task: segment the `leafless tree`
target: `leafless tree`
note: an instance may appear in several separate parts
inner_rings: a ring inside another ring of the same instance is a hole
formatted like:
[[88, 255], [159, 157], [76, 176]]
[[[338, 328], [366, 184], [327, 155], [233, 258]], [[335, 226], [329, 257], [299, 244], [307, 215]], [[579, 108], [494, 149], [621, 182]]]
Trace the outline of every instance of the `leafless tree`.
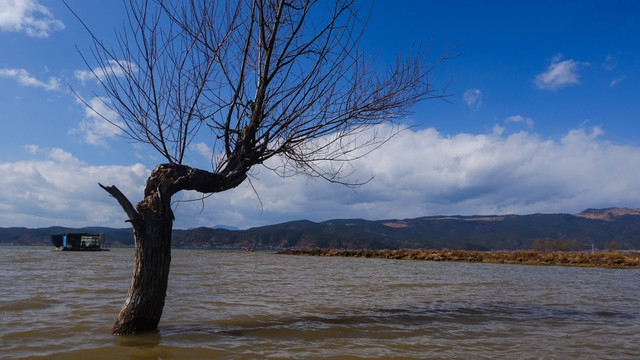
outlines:
[[[394, 123], [408, 114], [414, 104], [424, 99], [445, 97], [444, 91], [432, 88], [434, 69], [450, 56], [448, 51], [428, 62], [428, 50], [414, 50], [380, 72], [361, 49], [360, 42], [367, 18], [354, 0], [317, 1], [309, 0], [194, 0], [177, 2], [161, 0], [127, 0], [127, 25], [117, 34], [117, 44], [109, 47], [88, 29], [94, 41], [90, 56], [83, 56], [107, 95], [105, 105], [120, 116], [116, 125], [132, 140], [151, 145], [167, 161], [154, 168], [148, 179], [143, 198], [135, 207], [116, 186], [101, 186], [120, 203], [132, 225], [135, 243], [135, 262], [128, 296], [113, 328], [114, 334], [130, 334], [156, 328], [160, 319], [167, 289], [173, 216], [170, 198], [181, 190], [192, 190], [205, 194], [217, 193], [237, 187], [247, 179], [251, 168], [273, 159], [270, 168], [282, 176], [301, 174], [349, 184], [343, 165], [382, 144], [389, 136], [371, 131], [376, 124]], [[186, 165], [186, 156], [193, 141], [207, 137], [212, 153], [211, 169], [200, 169]]]

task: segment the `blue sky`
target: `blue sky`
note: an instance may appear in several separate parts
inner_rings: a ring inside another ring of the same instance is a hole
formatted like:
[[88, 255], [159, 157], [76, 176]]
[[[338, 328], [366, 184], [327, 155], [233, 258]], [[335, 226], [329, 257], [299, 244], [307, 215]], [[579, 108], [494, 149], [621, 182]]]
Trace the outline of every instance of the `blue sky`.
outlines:
[[[282, 179], [264, 169], [256, 169], [252, 183], [202, 201], [175, 203], [177, 229], [221, 224], [243, 228], [300, 219], [362, 218], [373, 219], [404, 218], [432, 215], [578, 212], [591, 207], [640, 207], [640, 40], [640, 1], [441, 1], [388, 1], [376, 0], [362, 46], [383, 65], [414, 46], [431, 44], [434, 57], [457, 44], [456, 57], [439, 67], [433, 83], [440, 88], [449, 83], [449, 102], [431, 100], [418, 104], [406, 123], [414, 126], [367, 157], [353, 163], [357, 176], [375, 178], [356, 190], [301, 177]], [[0, 0], [0, 118], [4, 129], [0, 134], [0, 226], [38, 227], [55, 225], [76, 226], [100, 225], [125, 227], [125, 217], [115, 201], [97, 186], [98, 182], [117, 185], [134, 202], [139, 201], [150, 169], [163, 160], [150, 149], [118, 136], [117, 130], [92, 115], [70, 90], [71, 86], [89, 103], [96, 101], [96, 82], [86, 76], [87, 68], [75, 47], [88, 53], [90, 37], [59, 0]], [[124, 22], [124, 9], [119, 1], [68, 0], [69, 5], [107, 42], [113, 41], [113, 30]], [[206, 145], [198, 144], [189, 155], [191, 165], [207, 166]], [[182, 193], [176, 199], [196, 199], [198, 194]]]

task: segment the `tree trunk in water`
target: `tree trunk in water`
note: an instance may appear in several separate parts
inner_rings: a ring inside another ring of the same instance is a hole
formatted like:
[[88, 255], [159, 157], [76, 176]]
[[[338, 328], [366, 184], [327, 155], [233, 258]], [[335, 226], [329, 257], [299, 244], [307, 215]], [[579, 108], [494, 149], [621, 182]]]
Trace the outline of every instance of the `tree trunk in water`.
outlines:
[[156, 329], [161, 317], [165, 301], [171, 257], [171, 244], [172, 224], [173, 220], [170, 214], [159, 214], [148, 211], [143, 216], [143, 225], [141, 229], [134, 229], [135, 253], [135, 259], [132, 278], [127, 298], [113, 326], [113, 335], [119, 335], [132, 334]]
[[127, 198], [114, 186], [100, 186], [116, 198], [129, 217], [129, 221], [132, 223], [135, 248], [135, 256], [131, 283], [126, 300], [112, 329], [114, 335], [127, 335], [156, 329], [161, 317], [165, 301], [171, 257], [171, 245], [172, 229], [174, 217], [170, 207], [172, 193], [166, 189], [171, 180], [165, 173], [154, 171], [148, 180], [144, 199], [134, 208]]

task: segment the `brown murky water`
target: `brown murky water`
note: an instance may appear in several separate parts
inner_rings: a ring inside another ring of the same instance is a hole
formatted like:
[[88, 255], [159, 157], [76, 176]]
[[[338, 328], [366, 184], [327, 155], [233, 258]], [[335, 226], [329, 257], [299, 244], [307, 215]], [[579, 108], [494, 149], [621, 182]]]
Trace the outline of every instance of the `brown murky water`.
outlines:
[[93, 253], [56, 252], [48, 248], [22, 247], [0, 247], [0, 359], [400, 359], [634, 359], [640, 356], [640, 270], [612, 270], [608, 269], [443, 263], [370, 259], [303, 257], [258, 253], [230, 253], [196, 250], [175, 250], [165, 311], [158, 331], [138, 336], [116, 337], [110, 335], [110, 327], [124, 299], [128, 286], [133, 255], [131, 249], [113, 249], [109, 252]]

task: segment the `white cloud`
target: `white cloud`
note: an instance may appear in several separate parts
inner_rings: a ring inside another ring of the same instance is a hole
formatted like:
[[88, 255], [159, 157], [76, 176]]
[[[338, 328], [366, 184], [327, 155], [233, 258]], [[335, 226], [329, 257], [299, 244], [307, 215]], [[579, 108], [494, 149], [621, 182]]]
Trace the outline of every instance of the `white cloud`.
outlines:
[[[581, 127], [570, 131], [557, 140], [543, 138], [536, 134], [524, 131], [508, 134], [498, 125], [488, 134], [463, 134], [444, 136], [432, 128], [419, 130], [408, 129], [365, 158], [356, 160], [353, 165], [358, 171], [353, 175], [365, 178], [373, 174], [375, 178], [364, 186], [355, 189], [303, 177], [281, 178], [265, 168], [258, 168], [251, 183], [246, 182], [237, 188], [214, 195], [202, 201], [175, 203], [176, 228], [225, 224], [244, 228], [299, 219], [319, 221], [335, 218], [389, 219], [448, 214], [510, 214], [577, 212], [590, 208], [616, 206], [637, 207], [640, 197], [637, 180], [640, 176], [640, 147], [615, 145], [602, 139], [603, 130], [598, 127]], [[57, 224], [127, 226], [121, 222], [126, 217], [115, 201], [96, 186], [97, 182], [117, 185], [134, 202], [140, 200], [149, 170], [139, 164], [128, 166], [92, 166], [59, 149], [45, 150], [28, 146], [37, 155], [46, 155], [46, 159], [0, 164], [0, 171], [6, 175], [0, 178], [0, 206], [6, 210], [0, 221], [0, 226], [47, 226]], [[174, 200], [198, 199], [202, 196], [190, 191], [175, 195]]]
[[611, 55], [607, 55], [605, 58], [605, 60], [602, 65], [606, 70], [611, 71], [617, 67], [617, 60], [615, 56]]
[[533, 127], [534, 123], [533, 119], [529, 117], [525, 117], [519, 114], [516, 115], [512, 115], [505, 119], [506, 124], [507, 123], [522, 123], [526, 125], [528, 127]]
[[464, 102], [465, 102], [470, 108], [478, 110], [482, 103], [482, 96], [483, 94], [481, 90], [477, 89], [469, 89], [464, 92], [463, 97]]
[[38, 145], [30, 144], [29, 145], [25, 145], [24, 147], [30, 154], [35, 155], [39, 150], [40, 149]]
[[128, 73], [133, 74], [138, 71], [138, 67], [134, 63], [123, 60], [117, 60], [109, 59], [104, 67], [97, 67], [90, 70], [76, 70], [74, 73], [74, 77], [84, 83], [89, 80], [104, 80], [108, 76], [121, 77]]
[[579, 82], [579, 68], [582, 66], [588, 65], [588, 63], [578, 62], [570, 59], [566, 60], [562, 60], [562, 55], [557, 55], [552, 61], [546, 71], [536, 76], [534, 80], [534, 83], [538, 88], [548, 90], [555, 90], [561, 87], [578, 84]]
[[43, 149], [28, 145], [27, 150], [37, 158], [33, 161], [0, 162], [0, 169], [5, 175], [0, 178], [0, 202], [4, 211], [0, 223], [2, 227], [17, 226], [37, 227], [54, 225], [77, 226], [104, 225], [118, 227], [127, 227], [125, 215], [115, 200], [98, 186], [98, 182], [108, 185], [116, 184], [134, 203], [142, 197], [144, 185], [150, 171], [140, 164], [125, 166], [114, 165], [106, 166], [94, 166], [83, 163], [69, 153], [59, 148]]
[[[432, 128], [417, 131], [407, 130], [367, 157], [352, 163], [361, 179], [375, 174], [372, 181], [356, 190], [305, 177], [282, 178], [263, 168], [253, 181], [253, 188], [246, 183], [235, 189], [213, 196], [205, 201], [180, 204], [176, 212], [176, 224], [183, 227], [222, 224], [246, 227], [299, 219], [319, 221], [335, 218], [358, 218], [377, 219], [400, 218], [447, 214], [486, 214], [578, 212], [591, 207], [627, 206], [634, 207], [640, 202], [640, 190], [637, 186], [637, 179], [640, 175], [640, 147], [614, 145], [601, 139], [603, 131], [598, 127], [573, 129], [558, 140], [545, 139], [536, 134], [523, 131], [506, 135], [498, 125], [489, 134], [463, 134], [444, 136]], [[190, 200], [198, 196], [188, 193]], [[254, 187], [260, 197], [260, 202], [254, 192]]]
[[80, 133], [86, 143], [97, 146], [106, 147], [105, 139], [114, 136], [118, 136], [122, 134], [122, 129], [125, 125], [120, 119], [117, 113], [108, 107], [106, 104], [109, 100], [101, 97], [95, 97], [82, 104], [85, 106], [85, 119], [80, 122], [77, 128], [72, 129], [69, 133], [73, 134]]
[[195, 143], [190, 146], [190, 149], [201, 155], [206, 158], [209, 159], [211, 158], [213, 153], [213, 149], [205, 143], [201, 142], [197, 143]]
[[52, 13], [44, 6], [40, 4], [38, 0], [0, 0], [0, 30], [15, 32], [24, 32], [28, 35], [34, 37], [46, 38], [54, 31], [63, 30], [65, 26], [60, 20], [56, 19]]
[[626, 76], [620, 76], [613, 80], [609, 83], [609, 87], [613, 87], [620, 83], [621, 82], [626, 79]]
[[23, 69], [14, 69], [4, 68], [0, 70], [0, 77], [11, 78], [15, 79], [20, 85], [24, 86], [37, 87], [42, 88], [49, 91], [54, 90], [60, 90], [60, 80], [55, 77], [49, 77], [48, 81], [46, 82], [37, 79], [30, 74], [27, 70]]
[[78, 80], [80, 80], [83, 84], [87, 81], [96, 78], [92, 72], [87, 70], [78, 70], [74, 71], [74, 77]]

